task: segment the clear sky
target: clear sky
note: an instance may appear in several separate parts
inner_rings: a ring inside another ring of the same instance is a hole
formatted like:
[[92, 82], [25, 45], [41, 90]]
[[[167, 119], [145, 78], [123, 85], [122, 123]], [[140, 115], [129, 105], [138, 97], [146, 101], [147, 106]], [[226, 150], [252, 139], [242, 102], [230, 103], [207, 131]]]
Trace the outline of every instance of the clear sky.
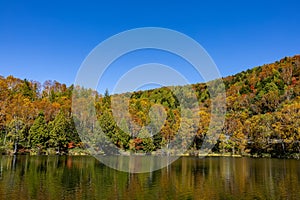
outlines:
[[[207, 51], [218, 66], [222, 76], [232, 75], [243, 70], [267, 63], [273, 62], [283, 57], [300, 54], [300, 2], [296, 0], [274, 1], [241, 0], [235, 1], [226, 0], [218, 1], [175, 1], [154, 0], [150, 1], [69, 1], [20, 1], [0, 0], [0, 75], [4, 76], [13, 75], [23, 79], [36, 80], [42, 82], [49, 79], [58, 81], [69, 85], [73, 83], [80, 65], [91, 50], [102, 41], [115, 34], [129, 29], [141, 27], [164, 27], [179, 31], [198, 41]], [[139, 55], [139, 63], [151, 61], [160, 61], [164, 58], [169, 59], [165, 54], [157, 59], [153, 59], [144, 52], [143, 56]], [[115, 80], [112, 76], [104, 87], [108, 88]], [[127, 61], [131, 64], [136, 57], [128, 56]], [[195, 82], [202, 81], [195, 78]]]

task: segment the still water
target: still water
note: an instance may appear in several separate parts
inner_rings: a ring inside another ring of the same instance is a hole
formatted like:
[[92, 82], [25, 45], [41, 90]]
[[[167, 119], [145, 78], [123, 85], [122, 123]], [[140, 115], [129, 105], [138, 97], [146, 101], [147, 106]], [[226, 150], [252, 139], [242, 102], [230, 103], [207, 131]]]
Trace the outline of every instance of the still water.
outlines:
[[181, 158], [168, 167], [149, 173], [133, 174], [122, 172], [109, 168], [102, 164], [93, 157], [85, 156], [38, 156], [34, 157], [26, 156], [19, 156], [15, 157], [2, 156], [0, 159], [0, 200], [43, 199], [53, 199], [57, 200], [62, 199], [71, 200], [80, 199], [145, 199], [149, 200], [156, 199], [269, 199], [300, 199], [300, 161], [296, 160], [270, 159], [238, 158], [206, 158], [202, 159], [190, 157], [185, 157]]

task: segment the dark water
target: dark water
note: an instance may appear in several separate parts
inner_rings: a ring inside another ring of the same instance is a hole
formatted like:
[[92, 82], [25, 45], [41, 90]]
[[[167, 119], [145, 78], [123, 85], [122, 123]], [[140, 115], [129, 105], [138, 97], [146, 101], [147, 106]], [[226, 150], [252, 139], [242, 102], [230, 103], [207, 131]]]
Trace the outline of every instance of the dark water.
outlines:
[[145, 199], [149, 200], [154, 199], [300, 199], [300, 161], [294, 160], [266, 159], [238, 158], [210, 158], [200, 159], [188, 157], [181, 158], [168, 167], [151, 173], [135, 174], [131, 174], [114, 170], [105, 166], [92, 157], [85, 156], [81, 157], [55, 156], [51, 157], [41, 156], [34, 157], [24, 156], [12, 157], [2, 156], [0, 159], [0, 199], [6, 200], [25, 199], [104, 199]]

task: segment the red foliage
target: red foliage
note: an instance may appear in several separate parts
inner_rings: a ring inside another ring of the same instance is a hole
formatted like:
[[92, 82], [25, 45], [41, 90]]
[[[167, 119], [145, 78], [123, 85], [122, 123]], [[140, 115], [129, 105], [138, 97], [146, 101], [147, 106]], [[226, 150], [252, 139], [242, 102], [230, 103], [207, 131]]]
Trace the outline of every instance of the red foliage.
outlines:
[[72, 149], [76, 147], [75, 146], [74, 142], [70, 142], [69, 144], [68, 142], [68, 149]]

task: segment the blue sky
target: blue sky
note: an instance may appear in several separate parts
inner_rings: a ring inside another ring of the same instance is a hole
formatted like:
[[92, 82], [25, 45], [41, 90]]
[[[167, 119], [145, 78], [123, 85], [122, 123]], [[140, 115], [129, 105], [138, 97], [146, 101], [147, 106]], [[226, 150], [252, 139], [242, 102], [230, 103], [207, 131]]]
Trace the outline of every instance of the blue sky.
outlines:
[[[161, 27], [173, 29], [182, 32], [199, 42], [211, 56], [217, 65], [222, 76], [232, 75], [243, 70], [267, 63], [273, 62], [283, 57], [300, 54], [300, 23], [299, 1], [178, 1], [54, 1], [18, 1], [0, 0], [0, 75], [4, 76], [13, 75], [23, 79], [36, 80], [43, 82], [48, 79], [55, 80], [69, 85], [73, 83], [80, 65], [91, 50], [102, 41], [118, 33], [129, 29], [141, 27]], [[154, 57], [158, 52], [144, 52], [140, 55], [130, 56], [119, 65], [133, 64], [138, 59], [140, 63], [153, 61], [158, 62], [165, 62], [170, 65], [183, 63], [164, 55]], [[111, 88], [117, 78], [112, 75], [106, 81], [102, 88]], [[197, 77], [193, 77], [192, 82], [198, 82], [202, 80]]]

